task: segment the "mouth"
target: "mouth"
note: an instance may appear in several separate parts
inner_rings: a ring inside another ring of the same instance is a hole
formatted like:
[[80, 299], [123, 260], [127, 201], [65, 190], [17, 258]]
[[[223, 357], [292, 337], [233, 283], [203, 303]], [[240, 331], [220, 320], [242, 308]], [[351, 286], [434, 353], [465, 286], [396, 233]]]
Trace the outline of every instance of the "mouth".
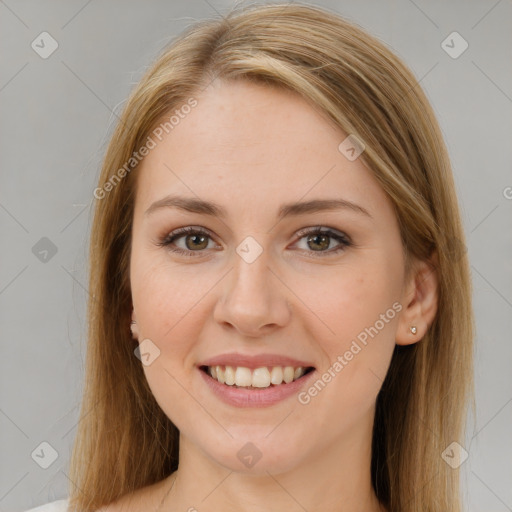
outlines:
[[252, 369], [247, 367], [239, 366], [227, 366], [223, 365], [207, 366], [203, 365], [198, 368], [207, 375], [221, 384], [234, 388], [253, 389], [261, 389], [279, 387], [301, 379], [316, 369], [314, 367], [272, 366], [264, 366]]

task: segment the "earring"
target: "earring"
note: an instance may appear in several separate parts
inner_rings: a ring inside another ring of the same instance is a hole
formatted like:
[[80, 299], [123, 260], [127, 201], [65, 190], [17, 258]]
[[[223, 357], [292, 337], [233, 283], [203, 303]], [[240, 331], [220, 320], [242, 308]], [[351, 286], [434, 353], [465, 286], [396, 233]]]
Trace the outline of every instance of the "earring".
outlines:
[[131, 321], [130, 325], [130, 329], [132, 333], [132, 335], [135, 335], [136, 334], [135, 330], [136, 330], [135, 324], [136, 326], [136, 321]]
[[416, 326], [412, 326], [411, 325], [410, 330], [412, 334], [416, 334], [417, 333], [417, 329]]

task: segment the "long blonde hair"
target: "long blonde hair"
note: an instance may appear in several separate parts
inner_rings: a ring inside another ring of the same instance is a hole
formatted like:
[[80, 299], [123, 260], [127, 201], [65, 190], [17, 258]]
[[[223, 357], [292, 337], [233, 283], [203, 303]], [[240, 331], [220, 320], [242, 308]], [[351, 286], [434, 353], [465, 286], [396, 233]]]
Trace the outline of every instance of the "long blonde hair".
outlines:
[[465, 423], [470, 398], [474, 409], [473, 372], [473, 320], [469, 266], [449, 158], [434, 112], [413, 74], [385, 45], [352, 23], [325, 9], [298, 3], [235, 7], [226, 17], [197, 22], [173, 42], [154, 63], [129, 97], [107, 150], [98, 185], [90, 247], [88, 326], [88, 341], [83, 400], [70, 466], [70, 511], [93, 511], [129, 492], [162, 480], [177, 468], [179, 432], [156, 403], [134, 351], [137, 345], [129, 332], [131, 301], [129, 266], [137, 167], [132, 160], [133, 170], [125, 166], [165, 115], [188, 102], [215, 78], [226, 80], [250, 80], [266, 86], [282, 87], [297, 92], [345, 133], [356, 135], [366, 148], [361, 156], [394, 205], [406, 254], [426, 261], [435, 251], [439, 286], [438, 313], [423, 340], [410, 346], [396, 346], [388, 372], [377, 400], [372, 447], [371, 479], [378, 499], [392, 512], [461, 512], [460, 474], [442, 460], [442, 451], [455, 440], [464, 445]]

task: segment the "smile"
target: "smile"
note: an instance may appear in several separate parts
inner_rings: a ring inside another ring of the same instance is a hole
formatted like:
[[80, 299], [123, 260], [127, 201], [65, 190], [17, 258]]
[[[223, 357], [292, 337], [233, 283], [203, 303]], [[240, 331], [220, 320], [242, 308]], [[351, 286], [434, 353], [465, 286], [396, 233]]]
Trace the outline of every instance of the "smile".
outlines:
[[219, 399], [226, 404], [239, 408], [253, 407], [255, 408], [272, 406], [299, 393], [313, 377], [317, 373], [314, 367], [274, 366], [263, 366], [252, 369], [245, 367], [219, 365], [205, 366], [198, 366], [198, 372], [209, 390]]
[[299, 379], [306, 374], [314, 370], [313, 367], [274, 366], [269, 368], [265, 366], [253, 369], [241, 366], [236, 367], [216, 365], [214, 366], [202, 366], [199, 368], [221, 384], [238, 388], [257, 389], [267, 388], [273, 386], [279, 386], [283, 384], [288, 384]]

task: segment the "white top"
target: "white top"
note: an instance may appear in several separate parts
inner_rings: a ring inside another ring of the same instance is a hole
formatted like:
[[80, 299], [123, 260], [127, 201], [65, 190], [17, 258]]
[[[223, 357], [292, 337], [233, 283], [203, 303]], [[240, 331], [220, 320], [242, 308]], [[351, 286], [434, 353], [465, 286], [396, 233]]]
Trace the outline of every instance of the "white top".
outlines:
[[26, 511], [27, 512], [67, 512], [67, 510], [69, 499], [63, 499], [55, 501], [45, 504], [44, 504]]

